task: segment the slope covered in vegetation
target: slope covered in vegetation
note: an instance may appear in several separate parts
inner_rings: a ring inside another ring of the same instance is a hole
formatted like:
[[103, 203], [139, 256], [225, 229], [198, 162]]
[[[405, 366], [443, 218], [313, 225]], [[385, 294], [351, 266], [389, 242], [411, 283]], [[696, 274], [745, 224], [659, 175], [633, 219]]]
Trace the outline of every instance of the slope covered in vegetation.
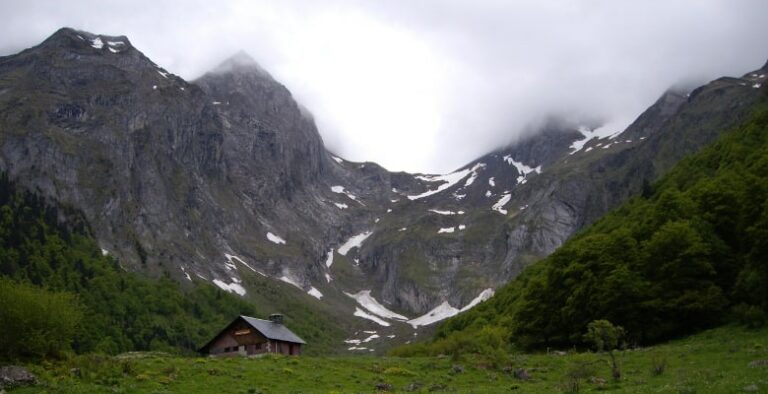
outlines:
[[[7, 359], [53, 355], [62, 351], [117, 353], [132, 350], [159, 350], [192, 351], [235, 316], [242, 313], [255, 313], [253, 307], [242, 300], [208, 285], [196, 284], [184, 290], [175, 282], [167, 278], [152, 280], [123, 270], [113, 258], [104, 255], [87, 233], [87, 226], [76, 219], [77, 215], [54, 207], [30, 193], [21, 193], [3, 176], [0, 180], [0, 294], [1, 347], [0, 358]], [[50, 333], [58, 333], [52, 340]]]
[[688, 334], [730, 321], [756, 326], [765, 324], [768, 314], [768, 147], [768, 111], [764, 97], [751, 118], [702, 151], [682, 161], [658, 182], [569, 241], [549, 257], [533, 265], [518, 278], [503, 288], [489, 301], [444, 323], [439, 329], [434, 342], [396, 350], [395, 354], [444, 353], [491, 350], [497, 341], [529, 347], [568, 346], [581, 344], [588, 324], [594, 320], [605, 319], [624, 327], [630, 344], [648, 344]]

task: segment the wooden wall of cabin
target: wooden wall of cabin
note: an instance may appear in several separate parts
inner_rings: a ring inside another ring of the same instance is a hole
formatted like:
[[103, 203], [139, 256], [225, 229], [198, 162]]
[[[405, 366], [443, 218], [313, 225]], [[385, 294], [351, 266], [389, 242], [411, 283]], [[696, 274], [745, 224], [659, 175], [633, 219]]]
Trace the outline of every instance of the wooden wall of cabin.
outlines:
[[272, 352], [277, 353], [288, 355], [301, 355], [301, 344], [281, 341], [271, 341]]
[[270, 342], [256, 330], [243, 321], [238, 321], [220, 333], [209, 347], [209, 354], [225, 356], [250, 355], [269, 352], [267, 344]]

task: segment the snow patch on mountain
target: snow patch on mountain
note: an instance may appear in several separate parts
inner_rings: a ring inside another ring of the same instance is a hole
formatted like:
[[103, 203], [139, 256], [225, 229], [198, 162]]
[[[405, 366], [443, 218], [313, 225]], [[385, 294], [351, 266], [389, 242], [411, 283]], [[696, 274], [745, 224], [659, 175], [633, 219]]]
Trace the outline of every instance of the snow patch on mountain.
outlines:
[[356, 235], [352, 237], [341, 246], [338, 248], [338, 253], [342, 255], [346, 255], [351, 249], [355, 248], [359, 248], [362, 244], [373, 232], [372, 231], [369, 231]]
[[487, 166], [483, 163], [478, 163], [472, 168], [470, 177], [469, 177], [465, 183], [464, 187], [468, 187], [473, 184], [475, 180], [478, 176], [478, 170], [479, 170], [486, 167]]
[[192, 281], [191, 277], [190, 276], [187, 272], [184, 266], [180, 266], [181, 271], [182, 271], [185, 276], [187, 280]]
[[270, 232], [268, 232], [266, 236], [268, 240], [276, 244], [286, 244], [286, 241], [282, 238]]
[[326, 262], [325, 263], [328, 269], [329, 268], [330, 268], [333, 263], [334, 249], [331, 249], [327, 254]]
[[597, 139], [599, 140], [607, 138], [612, 139], [621, 134], [631, 122], [634, 119], [618, 119], [597, 128], [592, 129], [582, 126], [577, 129], [582, 135], [584, 138], [574, 141], [569, 147], [573, 150], [568, 154], [572, 155], [581, 150], [587, 143], [593, 139]]
[[501, 199], [500, 199], [492, 206], [492, 210], [494, 210], [504, 215], [505, 215], [509, 212], [507, 210], [502, 208], [511, 200], [511, 194], [507, 194], [503, 195]]
[[461, 312], [467, 311], [482, 302], [490, 298], [494, 293], [493, 289], [489, 288], [484, 290], [464, 307], [460, 309], [455, 308], [445, 301], [422, 316], [407, 321], [413, 328], [417, 328], [420, 326], [425, 326], [454, 316]]
[[355, 201], [359, 202], [356, 196], [348, 192], [347, 192], [343, 186], [340, 186], [336, 185], [338, 186], [333, 186], [331, 187], [331, 191], [338, 194], [343, 194]]
[[388, 309], [377, 301], [375, 298], [370, 295], [371, 290], [363, 290], [355, 294], [345, 293], [348, 296], [356, 300], [358, 304], [371, 313], [383, 318], [406, 321], [408, 318], [392, 311]]
[[494, 295], [494, 291], [491, 287], [482, 291], [477, 297], [472, 300], [464, 307], [460, 309], [460, 312], [463, 312], [472, 308], [480, 303], [485, 301]]
[[356, 307], [354, 312], [353, 315], [359, 317], [370, 320], [377, 323], [378, 324], [386, 327], [390, 326], [390, 323], [386, 322], [387, 321], [381, 319], [374, 315], [367, 313], [359, 308], [360, 307]]
[[213, 283], [220, 288], [225, 291], [238, 294], [238, 295], [243, 296], [246, 294], [246, 290], [240, 285], [240, 281], [235, 278], [232, 278], [233, 282], [228, 284], [225, 282], [218, 279], [213, 279]]
[[323, 296], [323, 295], [319, 290], [312, 286], [311, 286], [309, 290], [306, 292], [310, 295], [318, 299], [318, 300], [322, 298]]
[[227, 260], [228, 260], [229, 264], [232, 268], [236, 268], [235, 263], [236, 262], [245, 266], [250, 269], [250, 270], [259, 274], [263, 276], [267, 276], [265, 274], [257, 270], [248, 264], [241, 258], [237, 256], [225, 253], [224, 255]]
[[374, 333], [375, 334], [372, 334], [368, 337], [362, 340], [362, 343], [366, 343], [371, 341], [372, 340], [379, 338], [381, 337], [378, 334]]
[[518, 172], [517, 183], [520, 184], [524, 184], [527, 180], [527, 175], [534, 172], [538, 174], [541, 173], [541, 165], [534, 168], [526, 165], [513, 159], [510, 155], [505, 155], [502, 159], [509, 164], [515, 167]]
[[452, 233], [455, 231], [455, 227], [450, 227], [446, 228], [441, 228], [438, 230], [438, 234], [443, 233]]
[[302, 286], [294, 279], [287, 274], [283, 274], [282, 276], [278, 278], [280, 280], [284, 282], [292, 285], [302, 290], [303, 290]]
[[446, 301], [445, 301], [425, 314], [417, 318], [407, 321], [413, 328], [417, 328], [420, 326], [426, 326], [453, 316], [459, 313], [459, 309], [452, 306]]
[[95, 37], [91, 42], [91, 46], [96, 49], [102, 49], [104, 45], [100, 37]]
[[458, 211], [456, 212], [448, 210], [429, 209], [428, 211], [431, 212], [442, 215], [463, 215], [464, 213], [464, 211]]
[[479, 163], [471, 169], [467, 169], [453, 172], [453, 173], [441, 175], [424, 175], [416, 176], [417, 179], [432, 183], [439, 182], [444, 182], [435, 189], [429, 190], [421, 194], [406, 196], [411, 200], [417, 200], [440, 192], [453, 186], [472, 173], [473, 178], [467, 181], [470, 185], [474, 180], [477, 175], [477, 170], [478, 170], [486, 165], [482, 163]]

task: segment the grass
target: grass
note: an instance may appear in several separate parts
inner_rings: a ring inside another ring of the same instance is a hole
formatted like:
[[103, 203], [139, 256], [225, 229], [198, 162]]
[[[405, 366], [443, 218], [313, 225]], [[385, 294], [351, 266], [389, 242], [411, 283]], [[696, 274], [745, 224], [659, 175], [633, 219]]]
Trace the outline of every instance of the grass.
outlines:
[[[92, 355], [78, 356], [66, 361], [48, 362], [28, 366], [42, 380], [38, 386], [15, 389], [12, 393], [138, 393], [367, 393], [387, 390], [393, 392], [440, 392], [485, 393], [513, 392], [534, 393], [607, 391], [621, 393], [705, 393], [760, 392], [768, 390], [768, 365], [750, 365], [754, 360], [768, 360], [768, 328], [754, 331], [733, 327], [723, 327], [658, 346], [625, 351], [620, 355], [622, 378], [614, 382], [605, 355], [587, 352], [511, 354], [509, 361], [495, 367], [480, 355], [457, 358], [445, 357], [300, 357], [268, 356], [260, 358], [186, 358], [156, 353], [127, 354], [115, 357]], [[527, 381], [517, 377], [528, 375]]]

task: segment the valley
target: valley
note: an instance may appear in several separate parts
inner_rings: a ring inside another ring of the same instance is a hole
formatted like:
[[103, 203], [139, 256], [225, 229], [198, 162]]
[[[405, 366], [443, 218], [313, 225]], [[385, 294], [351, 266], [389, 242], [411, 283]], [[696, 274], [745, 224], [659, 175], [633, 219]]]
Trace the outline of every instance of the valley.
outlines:
[[[768, 63], [739, 77], [724, 76], [697, 86], [669, 87], [625, 129], [613, 129], [595, 116], [569, 118], [553, 115], [505, 144], [445, 174], [394, 172], [372, 162], [352, 162], [327, 149], [311, 111], [246, 52], [239, 52], [189, 82], [145, 56], [128, 38], [62, 27], [39, 44], [0, 59], [0, 343], [0, 361], [22, 365], [39, 377], [35, 386], [6, 389], [16, 392], [503, 392], [756, 392], [766, 388], [768, 301], [768, 133]], [[265, 318], [274, 313], [302, 340], [301, 357], [198, 357], [199, 349], [238, 315]]]
[[[381, 352], [428, 334], [434, 323], [477, 305], [533, 262], [552, 253], [571, 236], [654, 181], [680, 159], [702, 147], [744, 118], [757, 98], [766, 67], [738, 78], [722, 78], [689, 92], [668, 91], [624, 131], [553, 120], [509, 146], [487, 154], [447, 175], [392, 173], [373, 163], [352, 163], [327, 151], [309, 112], [293, 99], [292, 94], [245, 53], [239, 53], [195, 81], [187, 82], [149, 60], [123, 36], [106, 36], [64, 28], [37, 46], [0, 60], [0, 122], [4, 131], [0, 151], [0, 169], [21, 188], [81, 213], [103, 253], [116, 258], [122, 267], [154, 277], [169, 276], [185, 287], [208, 283], [250, 302], [266, 315], [276, 308], [297, 321], [318, 313], [342, 352]], [[377, 332], [378, 338], [359, 347], [363, 331]]]

